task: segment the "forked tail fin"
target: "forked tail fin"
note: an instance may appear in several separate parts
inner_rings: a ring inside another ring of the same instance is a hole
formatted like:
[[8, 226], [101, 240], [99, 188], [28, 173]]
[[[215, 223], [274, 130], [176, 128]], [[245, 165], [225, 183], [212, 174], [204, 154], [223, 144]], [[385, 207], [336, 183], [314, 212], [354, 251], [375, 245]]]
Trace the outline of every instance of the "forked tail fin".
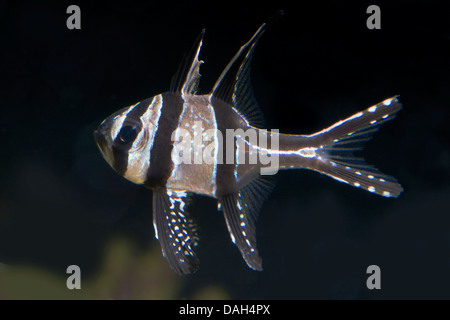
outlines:
[[354, 156], [354, 152], [362, 149], [363, 144], [369, 140], [382, 124], [394, 118], [396, 114], [402, 107], [401, 103], [397, 99], [397, 97], [393, 97], [356, 114], [308, 137], [312, 140], [317, 148], [315, 152], [317, 160], [314, 165], [314, 170], [321, 172], [337, 180], [382, 196], [389, 197], [398, 197], [403, 190], [401, 186], [394, 177], [389, 176], [382, 173], [374, 167], [366, 163], [363, 158]]

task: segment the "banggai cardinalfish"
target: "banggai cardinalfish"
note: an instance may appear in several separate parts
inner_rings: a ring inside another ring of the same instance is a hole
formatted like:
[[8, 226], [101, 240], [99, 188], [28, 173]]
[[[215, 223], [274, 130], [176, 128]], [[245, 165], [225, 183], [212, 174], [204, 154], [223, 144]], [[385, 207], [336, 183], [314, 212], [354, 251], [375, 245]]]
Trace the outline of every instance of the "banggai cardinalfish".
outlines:
[[193, 194], [207, 195], [217, 199], [219, 208], [223, 213], [232, 242], [238, 247], [247, 265], [254, 270], [262, 270], [262, 262], [256, 246], [255, 222], [263, 202], [273, 187], [266, 176], [276, 173], [278, 169], [309, 169], [322, 173], [347, 184], [386, 197], [398, 197], [403, 190], [395, 178], [385, 175], [359, 157], [353, 156], [383, 123], [394, 118], [402, 106], [394, 96], [353, 115], [319, 132], [309, 135], [288, 135], [262, 129], [261, 115], [252, 91], [250, 80], [250, 63], [255, 46], [265, 28], [264, 23], [248, 42], [242, 46], [223, 71], [209, 94], [196, 95], [200, 74], [200, 64], [199, 55], [203, 40], [204, 30], [199, 35], [191, 52], [185, 58], [171, 84], [170, 91], [156, 95], [115, 113], [103, 121], [94, 133], [96, 142], [104, 158], [117, 173], [134, 183], [143, 185], [153, 190], [153, 225], [164, 256], [173, 270], [180, 275], [197, 271], [199, 260], [194, 250], [199, 240], [195, 224], [187, 211], [188, 198]]

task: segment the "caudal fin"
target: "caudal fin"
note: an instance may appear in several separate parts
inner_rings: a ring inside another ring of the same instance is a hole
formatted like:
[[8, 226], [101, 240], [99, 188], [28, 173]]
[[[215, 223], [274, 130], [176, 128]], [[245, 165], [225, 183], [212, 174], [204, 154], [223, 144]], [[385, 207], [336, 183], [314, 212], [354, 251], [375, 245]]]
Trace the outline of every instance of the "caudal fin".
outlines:
[[362, 149], [363, 144], [369, 140], [382, 124], [394, 118], [396, 114], [402, 107], [401, 103], [397, 99], [397, 97], [392, 97], [333, 125], [319, 132], [309, 136], [318, 148], [316, 152], [317, 158], [317, 162], [314, 169], [331, 177], [337, 180], [382, 196], [389, 197], [398, 197], [403, 190], [401, 186], [394, 177], [389, 176], [382, 173], [374, 167], [366, 163], [363, 158], [354, 156], [354, 152]]

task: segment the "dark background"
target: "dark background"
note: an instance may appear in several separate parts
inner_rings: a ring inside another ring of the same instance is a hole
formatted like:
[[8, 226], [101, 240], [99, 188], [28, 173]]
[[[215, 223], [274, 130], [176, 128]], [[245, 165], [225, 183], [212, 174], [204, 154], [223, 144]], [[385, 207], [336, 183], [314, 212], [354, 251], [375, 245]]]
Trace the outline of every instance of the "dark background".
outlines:
[[[316, 299], [450, 299], [450, 89], [450, 30], [448, 12], [434, 1], [415, 3], [408, 1], [322, 1], [317, 4], [266, 2], [132, 1], [25, 2], [0, 0], [0, 120], [1, 144], [0, 173], [0, 298], [55, 298], [148, 299], [159, 298]], [[180, 61], [203, 27], [207, 29], [203, 46], [200, 93], [208, 93], [222, 69], [259, 26], [281, 8], [286, 15], [270, 26], [258, 44], [251, 67], [254, 92], [267, 120], [267, 127], [286, 133], [310, 134], [398, 93], [404, 108], [395, 120], [386, 124], [365, 147], [364, 157], [383, 172], [397, 177], [406, 191], [397, 199], [386, 199], [340, 183], [310, 171], [282, 171], [277, 176], [277, 187], [264, 205], [257, 226], [258, 245], [265, 271], [259, 273], [248, 269], [228, 235], [223, 217], [216, 210], [215, 200], [197, 196], [189, 209], [199, 225], [201, 241], [198, 251], [202, 266], [195, 275], [180, 277], [172, 273], [154, 237], [151, 212], [151, 192], [116, 175], [103, 160], [94, 143], [92, 132], [104, 118], [121, 108], [167, 90]], [[66, 268], [74, 263], [82, 269], [82, 290], [74, 292], [66, 289]], [[66, 8], [72, 3], [81, 7], [81, 30], [66, 29]], [[381, 6], [381, 30], [366, 29], [367, 9], [372, 3]], [[381, 268], [381, 290], [368, 291], [366, 268], [373, 263]]]

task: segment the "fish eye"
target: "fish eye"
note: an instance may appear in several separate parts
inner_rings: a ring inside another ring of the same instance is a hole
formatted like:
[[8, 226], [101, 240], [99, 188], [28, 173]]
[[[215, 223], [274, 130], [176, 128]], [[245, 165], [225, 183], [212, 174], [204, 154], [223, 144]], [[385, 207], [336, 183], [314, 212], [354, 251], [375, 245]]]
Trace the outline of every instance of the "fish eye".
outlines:
[[137, 135], [136, 127], [129, 125], [125, 125], [127, 126], [122, 127], [118, 135], [119, 141], [124, 144], [133, 142], [136, 139]]

